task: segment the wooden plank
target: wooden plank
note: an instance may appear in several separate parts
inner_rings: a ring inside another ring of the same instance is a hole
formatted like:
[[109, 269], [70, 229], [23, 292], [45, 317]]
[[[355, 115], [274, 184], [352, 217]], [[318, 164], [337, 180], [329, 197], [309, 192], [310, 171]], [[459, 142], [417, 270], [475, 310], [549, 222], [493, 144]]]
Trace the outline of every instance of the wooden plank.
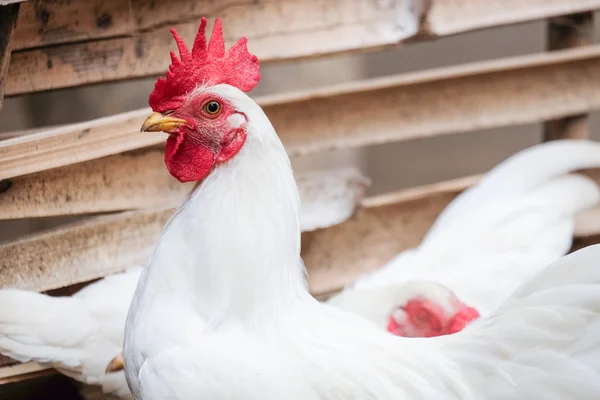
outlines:
[[[192, 184], [182, 185], [169, 175], [164, 165], [162, 150], [150, 148], [50, 170], [27, 176], [5, 180], [0, 183], [0, 219], [26, 218], [61, 215], [98, 213], [157, 207], [176, 207], [191, 188]], [[300, 173], [296, 177], [302, 199], [301, 226], [303, 232], [339, 223], [351, 216], [356, 205], [362, 198], [371, 181], [355, 168], [339, 168], [331, 170]]]
[[5, 88], [7, 84], [8, 70], [10, 62], [15, 28], [20, 6], [20, 4], [13, 4], [11, 5], [0, 5], [0, 112], [2, 109], [3, 101], [5, 93]]
[[26, 363], [2, 367], [0, 369], [0, 385], [26, 380], [32, 379], [56, 373], [53, 369], [45, 368], [34, 362], [30, 362]]
[[[116, 154], [129, 150], [154, 145], [165, 139], [155, 135], [143, 135], [139, 133], [139, 126], [150, 110], [146, 109], [98, 119], [87, 122], [52, 128], [28, 135], [15, 137], [0, 141], [0, 157], [4, 163], [0, 168], [0, 179], [21, 175], [76, 163], [112, 154]], [[2, 168], [7, 168], [5, 174]]]
[[[534, 0], [527, 2], [519, 0], [438, 0], [358, 1], [347, 3], [317, 0], [275, 1], [263, 2], [247, 1], [175, 0], [168, 2], [156, 2], [152, 0], [99, 0], [83, 1], [69, 0], [58, 2], [44, 0], [24, 4], [25, 11], [17, 32], [16, 48], [21, 50], [13, 58], [7, 93], [12, 95], [56, 88], [156, 75], [164, 72], [168, 65], [168, 52], [173, 46], [166, 27], [174, 24], [186, 40], [192, 41], [200, 16], [221, 16], [225, 22], [228, 43], [239, 36], [249, 36], [251, 49], [265, 62], [311, 57], [337, 53], [371, 50], [397, 45], [410, 38], [430, 38], [482, 28], [600, 8], [600, 0]], [[267, 19], [269, 24], [259, 23]]]
[[473, 30], [518, 23], [534, 20], [548, 18], [561, 15], [578, 13], [600, 9], [600, 0], [529, 0], [525, 1], [519, 0], [435, 0], [426, 15], [423, 27], [424, 34], [439, 37]]
[[[172, 213], [172, 209], [135, 211], [104, 217], [98, 217], [0, 246], [0, 287], [17, 287], [30, 290], [44, 291], [92, 279], [121, 271], [130, 266], [144, 264], [151, 252], [163, 225]], [[423, 212], [421, 201], [412, 201], [407, 208], [400, 206], [391, 210], [396, 212], [406, 209], [409, 222], [401, 224], [405, 229], [404, 234], [408, 239], [395, 238], [394, 243], [406, 246], [416, 245], [437, 213], [450, 201], [453, 196], [445, 195], [429, 202]], [[328, 271], [338, 271], [339, 263], [327, 257], [328, 253], [319, 246], [329, 241], [322, 234], [326, 229], [303, 235], [303, 252], [312, 281], [320, 275], [312, 264], [316, 261], [330, 261], [323, 264]], [[355, 234], [357, 228], [363, 228], [379, 221], [389, 223], [396, 213], [386, 213], [387, 207], [380, 207], [360, 212], [356, 219], [341, 224]], [[390, 235], [389, 229], [381, 230], [380, 226], [367, 232], [369, 237], [361, 239], [371, 243], [369, 238]], [[372, 268], [376, 258], [353, 260], [352, 265], [360, 266], [365, 261], [363, 268]], [[333, 241], [344, 231], [344, 227], [333, 230]], [[362, 241], [360, 246], [354, 246], [354, 253], [368, 247]], [[330, 287], [324, 283], [315, 290], [325, 290]], [[389, 251], [382, 251], [381, 257], [390, 257]], [[381, 244], [374, 249], [383, 250]], [[328, 285], [339, 285], [337, 281]], [[391, 242], [383, 239], [381, 243]], [[313, 234], [316, 239], [311, 240]]]
[[[547, 28], [547, 49], [553, 51], [592, 45], [594, 38], [594, 12], [583, 12], [585, 13], [574, 14], [553, 18], [548, 21]], [[564, 118], [544, 122], [543, 141], [562, 139], [581, 139], [589, 137], [589, 118], [588, 114], [581, 114], [577, 115], [571, 115]]]
[[43, 127], [33, 128], [23, 130], [15, 131], [0, 132], [0, 141], [16, 137], [19, 137], [27, 135], [44, 131], [50, 129], [51, 129], [66, 125], [64, 124], [62, 125], [56, 125]]
[[[0, 287], [17, 287], [31, 290], [44, 291], [85, 281], [121, 271], [130, 266], [144, 264], [152, 251], [163, 224], [172, 213], [172, 209], [150, 209], [94, 218], [0, 246]], [[360, 274], [378, 267], [399, 252], [418, 244], [437, 216], [452, 199], [469, 185], [476, 181], [476, 176], [393, 194], [365, 201], [364, 208], [358, 211], [354, 217], [338, 225], [302, 234], [302, 254], [309, 271], [311, 290], [316, 296], [336, 290], [356, 278]], [[599, 225], [594, 227], [588, 226], [586, 234], [599, 233]]]
[[[135, 39], [141, 38], [143, 42], [161, 46], [166, 44], [156, 40], [162, 36], [153, 34], [157, 31], [166, 31], [168, 27], [177, 23], [187, 34], [186, 39], [192, 40], [201, 17], [222, 18], [226, 28], [226, 39], [232, 41], [241, 36], [247, 36], [258, 43], [257, 49], [271, 44], [279, 46], [268, 53], [275, 55], [281, 51], [285, 54], [298, 52], [310, 54], [311, 49], [325, 51], [366, 46], [387, 45], [415, 33], [418, 27], [419, 13], [418, 1], [400, 0], [398, 5], [356, 0], [343, 5], [321, 0], [272, 1], [257, 2], [252, 0], [224, 0], [217, 3], [210, 0], [171, 0], [167, 2], [159, 2], [151, 0], [86, 0], [65, 0], [58, 2], [51, 0], [40, 0], [23, 5], [23, 14], [20, 20], [15, 48], [19, 50], [93, 40], [118, 38]], [[321, 43], [302, 43], [312, 37], [320, 37]], [[335, 39], [339, 33], [346, 33], [344, 43]], [[413, 4], [417, 14], [413, 16], [410, 9]], [[367, 27], [369, 23], [378, 25], [376, 29]], [[289, 43], [297, 44], [298, 48], [290, 49]], [[394, 18], [398, 18], [396, 27], [392, 25]], [[303, 18], [296, 18], [300, 12]], [[268, 20], [268, 24], [258, 23]]]
[[27, 1], [29, 0], [0, 0], [0, 6], [5, 6], [13, 4], [20, 3]]
[[[255, 26], [248, 21], [265, 20], [274, 21], [276, 25], [268, 32], [307, 29], [325, 32], [336, 24], [342, 25], [354, 22], [346, 15], [333, 15], [337, 9], [342, 9], [338, 3], [329, 8], [325, 2], [316, 0], [295, 1], [298, 4], [268, 4], [251, 1], [222, 1], [217, 5], [208, 0], [172, 0], [168, 2], [158, 2], [150, 0], [133, 0], [126, 2], [119, 0], [64, 0], [60, 2], [49, 0], [37, 0], [23, 5], [14, 50], [19, 50], [84, 41], [132, 36], [139, 33], [161, 29], [175, 21], [196, 22], [202, 17], [222, 17], [232, 31], [231, 37], [251, 34], [266, 27]], [[600, 0], [530, 0], [526, 2], [519, 0], [436, 0], [426, 1], [400, 1], [398, 15], [408, 6], [413, 5], [425, 21], [421, 29], [421, 36], [442, 36], [479, 29], [600, 9]], [[356, 11], [374, 14], [376, 9], [391, 10], [389, 4], [355, 1], [354, 10], [346, 4], [349, 12]], [[296, 21], [289, 16], [301, 9], [304, 15], [310, 13], [311, 21]], [[379, 46], [389, 46], [396, 43], [382, 35], [378, 38]]]
[[[291, 156], [303, 155], [332, 149], [354, 147], [530, 123], [600, 109], [600, 45], [587, 48], [567, 50], [442, 68], [281, 95], [257, 98], [271, 120]], [[145, 109], [96, 120], [47, 130], [29, 135], [0, 141], [0, 180], [80, 162], [164, 142], [164, 137], [159, 134], [140, 133], [139, 128], [150, 110]]]
[[120, 272], [131, 265], [144, 265], [152, 249], [151, 243], [155, 242], [164, 224], [172, 213], [172, 209], [160, 210], [153, 209], [92, 218], [76, 224], [70, 225], [0, 246], [2, 257], [0, 261], [0, 287], [15, 287], [39, 291], [44, 291], [71, 285], [75, 283], [88, 281], [108, 274]]
[[170, 176], [164, 165], [164, 151], [156, 148], [148, 148], [89, 161], [2, 181], [5, 185], [0, 185], [0, 219], [24, 218], [117, 211], [165, 206], [175, 207], [190, 189], [192, 185], [183, 185]]
[[[411, 7], [412, 0], [404, 0], [391, 2], [355, 1], [350, 4], [320, 0], [272, 1], [263, 2], [230, 0], [217, 2], [209, 0], [175, 0], [167, 2], [157, 2], [149, 0], [131, 0], [131, 4], [120, 0], [104, 1], [95, 0], [91, 2], [73, 1], [53, 5], [50, 1], [33, 3], [22, 28], [18, 46], [39, 46], [49, 37], [59, 37], [69, 31], [66, 37], [75, 38], [113, 36], [105, 40], [93, 40], [80, 43], [50, 46], [15, 53], [11, 62], [7, 93], [12, 95], [64, 87], [157, 75], [165, 72], [169, 64], [169, 51], [176, 48], [167, 28], [174, 26], [187, 43], [191, 43], [196, 34], [201, 16], [220, 16], [224, 24], [227, 44], [231, 45], [241, 36], [248, 36], [250, 50], [264, 62], [277, 61], [379, 47], [400, 41], [415, 34], [419, 27], [420, 9]], [[54, 29], [48, 27], [52, 19]]]

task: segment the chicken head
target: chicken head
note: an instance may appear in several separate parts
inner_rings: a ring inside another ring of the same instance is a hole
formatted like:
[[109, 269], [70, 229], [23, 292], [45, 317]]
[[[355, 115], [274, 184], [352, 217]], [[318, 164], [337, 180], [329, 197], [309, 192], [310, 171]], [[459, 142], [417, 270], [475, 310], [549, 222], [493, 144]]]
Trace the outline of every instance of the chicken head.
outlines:
[[245, 92], [250, 91], [260, 80], [258, 59], [247, 50], [245, 37], [226, 52], [225, 48], [220, 20], [216, 20], [210, 41], [207, 46], [205, 31], [207, 20], [203, 18], [191, 53], [173, 28], [171, 32], [179, 48], [180, 58], [171, 52], [171, 64], [165, 78], [159, 78], [149, 98], [149, 104], [154, 112], [147, 118], [142, 127], [141, 131], [164, 132], [169, 134], [166, 145], [165, 162], [170, 173], [181, 182], [199, 181], [206, 177], [217, 163], [225, 162], [239, 152], [246, 140], [246, 131], [247, 115], [237, 109], [227, 98], [226, 90], [233, 87]]
[[408, 298], [404, 303], [395, 307], [389, 315], [387, 330], [394, 335], [408, 337], [432, 337], [451, 334], [461, 331], [471, 322], [480, 316], [478, 311], [459, 300], [453, 292], [442, 285], [431, 283], [419, 283], [420, 293]]

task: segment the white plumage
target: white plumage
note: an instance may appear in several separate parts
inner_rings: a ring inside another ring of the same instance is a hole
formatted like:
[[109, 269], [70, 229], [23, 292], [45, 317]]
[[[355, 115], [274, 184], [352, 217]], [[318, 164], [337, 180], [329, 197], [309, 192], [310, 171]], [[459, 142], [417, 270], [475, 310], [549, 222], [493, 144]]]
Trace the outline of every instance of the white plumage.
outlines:
[[308, 294], [300, 253], [299, 198], [288, 158], [266, 115], [247, 95], [227, 84], [198, 88], [193, 95], [217, 96], [247, 116], [229, 120], [232, 129], [245, 129], [248, 138], [236, 157], [215, 167], [166, 225], [150, 263], [143, 272], [131, 306], [125, 330], [124, 354], [127, 380], [136, 399], [315, 399], [324, 400], [351, 399], [597, 399], [600, 394], [600, 270], [597, 266], [600, 246], [591, 247], [566, 257], [537, 276], [495, 313], [470, 325], [459, 334], [431, 339], [408, 339], [391, 336], [364, 319], [319, 303]]
[[[33, 292], [13, 289], [0, 289], [0, 353], [21, 361], [35, 361], [50, 366], [82, 383], [101, 386], [105, 395], [126, 399], [132, 398], [122, 371], [105, 375], [104, 371], [109, 361], [122, 350], [125, 320], [142, 268], [137, 266], [124, 273], [113, 275], [91, 284], [71, 297], [53, 297]], [[351, 215], [358, 201], [362, 197], [369, 182], [358, 170], [351, 168], [342, 168], [332, 171], [314, 171], [297, 175], [304, 205], [299, 219], [302, 231], [308, 231], [342, 222]]]
[[600, 199], [600, 190], [592, 180], [582, 175], [568, 175], [575, 170], [600, 167], [600, 144], [588, 141], [555, 141], [534, 146], [518, 153], [496, 166], [475, 185], [458, 196], [440, 215], [420, 245], [397, 256], [377, 271], [363, 276], [328, 301], [333, 305], [364, 316], [385, 328], [391, 309], [418, 295], [433, 298], [443, 304], [447, 295], [443, 288], [448, 288], [461, 300], [477, 309], [481, 315], [487, 315], [496, 308], [519, 286], [543, 268], [568, 252], [571, 247], [576, 216], [578, 212], [597, 205]]
[[34, 292], [11, 289], [0, 290], [0, 352], [22, 362], [33, 361], [56, 368], [60, 372], [86, 384], [101, 386], [105, 394], [125, 399], [133, 398], [125, 384], [123, 372], [106, 375], [105, 370], [108, 363], [122, 348], [124, 326], [128, 308], [142, 268], [137, 267], [120, 274], [110, 276], [86, 287], [70, 297], [52, 297]]
[[[123, 372], [107, 375], [103, 374], [106, 364], [122, 347], [122, 334], [125, 317], [141, 268], [134, 268], [125, 273], [111, 276], [89, 286], [70, 298], [58, 298], [12, 289], [0, 291], [0, 352], [23, 361], [32, 360], [50, 365], [81, 382], [103, 386], [105, 393], [125, 399], [132, 398], [126, 385]], [[518, 221], [528, 222], [527, 215], [533, 213], [542, 217], [534, 228], [553, 233], [561, 245], [557, 246], [538, 239], [539, 235], [530, 237], [523, 235], [520, 240], [527, 240], [517, 250], [529, 250], [525, 255], [515, 251], [514, 241], [507, 241], [508, 246], [489, 246], [490, 256], [480, 250], [477, 254], [483, 257], [474, 272], [481, 272], [480, 285], [488, 285], [487, 295], [499, 302], [510, 295], [504, 287], [495, 288], [494, 281], [485, 280], [486, 268], [498, 268], [497, 274], [505, 273], [519, 265], [533, 274], [543, 266], [534, 257], [541, 254], [548, 258], [557, 258], [571, 245], [573, 213], [597, 203], [598, 191], [593, 183], [583, 176], [564, 176], [568, 171], [597, 165], [598, 143], [579, 142], [572, 146], [572, 142], [564, 141], [534, 147], [518, 154], [496, 167], [488, 176], [498, 176], [495, 171], [511, 168], [511, 174], [532, 164], [541, 166], [537, 170], [546, 171], [541, 165], [556, 165], [554, 177], [541, 176], [541, 181], [520, 192], [510, 190], [523, 175], [518, 173], [504, 186], [487, 185], [494, 189], [494, 195], [489, 196], [475, 207], [462, 210], [467, 216], [481, 208], [495, 210], [483, 202], [503, 205], [506, 201], [503, 193], [508, 192], [511, 200], [519, 197], [536, 201], [512, 202], [523, 207], [514, 211], [509, 208], [508, 216], [516, 215], [514, 220], [489, 218], [490, 221], [512, 221], [499, 238], [510, 239], [521, 234]], [[386, 316], [387, 312], [381, 306], [381, 295], [390, 302], [386, 293], [395, 296], [391, 302], [398, 301], [398, 293], [410, 294], [393, 284], [389, 293], [379, 285], [383, 284], [410, 281], [409, 271], [416, 265], [399, 263], [395, 260], [379, 272], [358, 282], [359, 289], [348, 301], [332, 301], [333, 305], [370, 317], [374, 315]], [[444, 226], [436, 222], [435, 236], [441, 244], [452, 238], [457, 252], [473, 250], [469, 239], [462, 245], [460, 240], [468, 231], [457, 237], [455, 231], [444, 231]], [[492, 230], [495, 225], [485, 225], [486, 220], [475, 219], [478, 235], [470, 235], [484, 240], [497, 239], [497, 235], [488, 235], [484, 229]], [[460, 256], [450, 265], [445, 257], [446, 264], [433, 264], [435, 273], [443, 275], [441, 270], [460, 271], [463, 267]], [[459, 208], [453, 205], [461, 202], [468, 194], [477, 190], [477, 186], [460, 196], [440, 217]], [[513, 264], [505, 265], [493, 260], [501, 253], [510, 255]], [[556, 159], [554, 150], [559, 150], [563, 157]], [[373, 289], [374, 297], [361, 291]], [[556, 188], [554, 195], [548, 196], [549, 188]], [[455, 229], [469, 230], [470, 224]], [[569, 182], [571, 186], [561, 186], [561, 182]], [[523, 257], [529, 263], [523, 263], [518, 257]], [[530, 208], [529, 204], [542, 205]], [[518, 284], [513, 282], [513, 290]], [[404, 254], [398, 258], [404, 260]], [[425, 255], [436, 255], [432, 252]]]

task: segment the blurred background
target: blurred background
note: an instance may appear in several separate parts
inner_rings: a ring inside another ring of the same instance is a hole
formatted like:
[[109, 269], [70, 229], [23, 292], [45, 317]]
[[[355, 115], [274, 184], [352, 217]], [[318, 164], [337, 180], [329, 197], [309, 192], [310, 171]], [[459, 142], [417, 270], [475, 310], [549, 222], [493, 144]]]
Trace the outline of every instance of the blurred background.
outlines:
[[[317, 87], [361, 79], [422, 70], [444, 66], [540, 52], [546, 50], [546, 21], [536, 21], [521, 24], [472, 32], [375, 53], [338, 56], [323, 60], [306, 60], [262, 66], [262, 81], [250, 95], [255, 96]], [[348, 149], [312, 155], [293, 159], [295, 170], [300, 171], [335, 166], [356, 166], [374, 179], [369, 194], [376, 194], [396, 189], [436, 182], [457, 177], [484, 172], [514, 152], [540, 141], [542, 124], [521, 126], [392, 143], [360, 149]], [[6, 99], [0, 118], [0, 132], [17, 130], [89, 120], [147, 106], [147, 96], [153, 86], [154, 78], [114, 83], [35, 94]], [[0, 241], [76, 219], [75, 216], [40, 220], [0, 221]], [[600, 140], [600, 119], [597, 112], [591, 119], [591, 137]], [[593, 41], [598, 42], [600, 34], [596, 29]], [[377, 107], [377, 104], [365, 104], [365, 107]]]

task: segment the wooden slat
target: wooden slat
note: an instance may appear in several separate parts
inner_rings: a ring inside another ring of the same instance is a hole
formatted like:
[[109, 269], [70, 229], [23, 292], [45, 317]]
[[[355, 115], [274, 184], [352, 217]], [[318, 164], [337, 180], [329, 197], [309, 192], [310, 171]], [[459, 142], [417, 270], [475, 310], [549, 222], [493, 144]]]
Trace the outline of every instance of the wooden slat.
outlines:
[[0, 385], [31, 379], [55, 373], [55, 371], [51, 369], [43, 367], [38, 364], [30, 361], [29, 363], [19, 364], [0, 368]]
[[25, 11], [18, 28], [16, 48], [26, 50], [15, 52], [6, 93], [11, 95], [105, 81], [118, 80], [162, 74], [168, 66], [168, 52], [173, 46], [166, 27], [174, 25], [188, 42], [193, 39], [200, 16], [220, 16], [225, 22], [228, 43], [240, 36], [249, 36], [251, 49], [265, 62], [375, 49], [396, 45], [412, 37], [429, 38], [484, 28], [600, 8], [600, 0], [534, 0], [526, 2], [519, 0], [443, 0], [357, 1], [347, 4], [318, 0], [276, 1], [264, 2], [246, 1], [176, 0], [161, 2], [150, 0], [101, 0], [56, 2], [48, 0], [23, 4]]
[[65, 124], [60, 125], [55, 125], [35, 128], [13, 131], [0, 132], [0, 141], [16, 137], [19, 137], [27, 135], [41, 132], [46, 130], [64, 126]]
[[[394, 4], [353, 1], [342, 6], [319, 0], [276, 1], [224, 0], [217, 2], [209, 0], [174, 0], [164, 1], [142, 0], [71, 0], [58, 2], [51, 0], [39, 0], [24, 5], [18, 29], [15, 49], [19, 50], [103, 39], [123, 38], [133, 42], [138, 39], [145, 44], [164, 47], [169, 41], [168, 35], [162, 35], [169, 27], [177, 24], [183, 30], [185, 40], [192, 40], [201, 17], [221, 18], [226, 28], [225, 35], [230, 42], [244, 35], [257, 42], [255, 48], [267, 53], [266, 58], [310, 55], [313, 49], [317, 52], [341, 51], [347, 48], [390, 44], [414, 33], [418, 25], [419, 9], [414, 17], [409, 14], [410, 1], [400, 1], [406, 5], [396, 8]], [[346, 33], [344, 43], [334, 39], [341, 33]], [[377, 29], [369, 29], [368, 23], [378, 24]], [[268, 44], [277, 46], [269, 50], [265, 48]], [[321, 43], [311, 40], [319, 36]], [[395, 17], [399, 25], [392, 26]], [[156, 39], [166, 37], [166, 42]], [[117, 49], [116, 45], [107, 49]], [[297, 18], [300, 12], [303, 18]], [[316, 43], [301, 43], [307, 41]]]
[[[547, 24], [547, 49], [553, 51], [592, 45], [594, 38], [594, 12], [585, 12], [583, 13], [566, 15], [550, 19]], [[589, 118], [588, 114], [569, 115], [564, 118], [544, 122], [543, 141], [561, 139], [580, 139], [589, 137]]]
[[[153, 248], [163, 224], [172, 213], [171, 209], [128, 212], [104, 217], [99, 217], [0, 246], [0, 287], [18, 287], [32, 290], [43, 291], [89, 280], [120, 271], [132, 265], [144, 264]], [[302, 233], [302, 253], [309, 272], [311, 289], [314, 294], [318, 295], [335, 290], [356, 278], [359, 274], [376, 268], [399, 252], [418, 244], [437, 216], [454, 197], [478, 178], [472, 177], [397, 193], [365, 201], [365, 207], [349, 220], [333, 227]], [[587, 225], [586, 235], [600, 232], [600, 226]]]
[[543, 19], [561, 15], [585, 12], [600, 8], [600, 0], [594, 0], [503, 0], [435, 0], [426, 17], [423, 29], [425, 33], [438, 37], [473, 30], [517, 23], [539, 19]]
[[29, 0], [0, 0], [0, 6], [4, 6], [17, 3], [21, 3]]
[[150, 244], [155, 242], [164, 224], [172, 213], [172, 209], [129, 212], [115, 215], [91, 218], [77, 224], [67, 226], [1, 246], [0, 275], [0, 287], [15, 287], [39, 291], [44, 291], [94, 279], [109, 274], [119, 272], [132, 265], [142, 265], [146, 262], [151, 250]]
[[[158, 2], [150, 0], [132, 0], [130, 6], [127, 1], [115, 0], [105, 1], [53, 3], [49, 1], [30, 4], [29, 18], [24, 21], [19, 46], [41, 45], [49, 37], [62, 35], [70, 29], [75, 33], [65, 33], [72, 38], [114, 36], [108, 39], [47, 47], [15, 53], [10, 65], [10, 77], [6, 90], [11, 95], [98, 82], [121, 80], [164, 73], [169, 65], [169, 51], [175, 48], [168, 27], [174, 26], [187, 43], [191, 43], [196, 34], [201, 16], [217, 16], [222, 17], [228, 46], [243, 35], [248, 37], [250, 50], [264, 62], [283, 60], [377, 47], [398, 42], [417, 33], [420, 15], [412, 11], [409, 0], [390, 2], [358, 1], [343, 5], [320, 0], [272, 1], [263, 2], [247, 1], [176, 0]], [[43, 22], [51, 23], [58, 29], [49, 29]]]
[[36, 174], [4, 180], [4, 185], [0, 185], [0, 219], [24, 218], [117, 211], [165, 206], [175, 207], [193, 185], [183, 185], [170, 176], [164, 165], [162, 149], [148, 148], [40, 172]]
[[2, 108], [8, 76], [8, 70], [10, 62], [15, 28], [20, 6], [20, 4], [14, 4], [10, 5], [0, 5], [0, 112]]
[[[273, 123], [291, 157], [337, 148], [353, 147], [529, 123], [600, 109], [600, 45], [587, 48], [560, 51], [449, 67], [276, 96], [257, 99]], [[139, 133], [139, 127], [150, 110], [145, 109], [87, 122], [65, 126], [0, 142], [0, 180], [80, 162], [164, 142], [164, 137], [159, 134]]]
[[[85, 41], [129, 36], [136, 33], [160, 29], [176, 21], [196, 22], [202, 17], [222, 17], [231, 31], [230, 37], [249, 35], [264, 27], [251, 26], [247, 19], [275, 21], [279, 25], [270, 30], [296, 30], [294, 24], [300, 24], [297, 29], [306, 29], [309, 23], [311, 29], [326, 31], [333, 23], [346, 24], [352, 21], [344, 20], [344, 15], [335, 16], [336, 10], [342, 8], [339, 3], [329, 8], [324, 1], [299, 1], [295, 4], [257, 4], [253, 1], [222, 1], [217, 5], [207, 0], [171, 0], [167, 2], [158, 2], [150, 0], [133, 0], [126, 2], [119, 0], [74, 0], [57, 2], [50, 0], [39, 1], [24, 4], [17, 31], [16, 50]], [[421, 30], [424, 35], [438, 37], [473, 30], [593, 10], [600, 8], [600, 0], [530, 0], [526, 2], [513, 0], [431, 0], [429, 6], [424, 15], [425, 23]], [[355, 1], [355, 10], [372, 13], [380, 7], [389, 11], [375, 2], [360, 2]], [[288, 17], [289, 13], [302, 9], [305, 14], [309, 12], [313, 20], [301, 22]], [[378, 46], [389, 46], [395, 43], [381, 35]], [[420, 0], [401, 1], [400, 3], [417, 5]], [[235, 12], [244, 12], [245, 23]]]
[[[192, 184], [182, 185], [169, 175], [164, 165], [162, 150], [152, 148], [108, 157], [0, 182], [0, 219], [24, 218], [119, 211], [135, 209], [162, 207], [176, 207], [191, 188]], [[355, 168], [338, 168], [330, 170], [296, 174], [296, 178], [299, 188], [303, 206], [301, 212], [301, 228], [305, 231], [329, 226], [343, 221], [351, 215], [356, 204], [362, 199], [370, 181]]]

